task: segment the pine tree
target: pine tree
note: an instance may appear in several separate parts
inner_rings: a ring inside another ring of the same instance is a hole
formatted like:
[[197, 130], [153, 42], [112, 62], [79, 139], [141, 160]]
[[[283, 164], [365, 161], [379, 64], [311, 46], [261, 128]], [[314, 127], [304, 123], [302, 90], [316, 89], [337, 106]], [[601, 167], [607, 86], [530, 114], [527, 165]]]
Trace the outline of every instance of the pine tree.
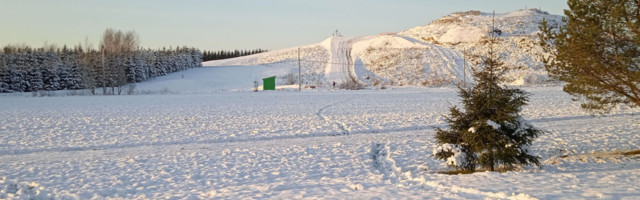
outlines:
[[583, 101], [582, 107], [587, 110], [606, 112], [618, 104], [623, 104], [633, 107], [640, 106], [640, 47], [640, 0], [569, 0], [568, 5], [570, 9], [565, 11], [565, 24], [557, 28], [550, 27], [545, 20], [540, 27], [541, 47], [552, 56], [545, 58], [545, 66], [550, 76], [565, 82], [564, 91]]
[[60, 88], [60, 80], [59, 73], [60, 65], [59, 58], [55, 54], [55, 52], [40, 52], [40, 63], [42, 67], [42, 76], [44, 84], [44, 89], [48, 91], [58, 90], [62, 88]]
[[27, 72], [27, 76], [26, 79], [28, 79], [29, 84], [29, 88], [26, 89], [25, 92], [34, 91], [36, 91], [44, 89], [44, 84], [40, 66], [32, 66], [28, 67], [29, 71]]
[[496, 166], [502, 165], [507, 168], [519, 165], [539, 164], [539, 158], [530, 154], [529, 147], [537, 136], [542, 133], [526, 122], [519, 114], [523, 107], [527, 104], [529, 94], [521, 90], [508, 88], [500, 85], [504, 81], [504, 75], [510, 68], [502, 63], [493, 48], [500, 40], [491, 31], [490, 37], [485, 38], [489, 50], [482, 58], [482, 65], [472, 70], [476, 84], [471, 87], [463, 85], [458, 85], [458, 94], [462, 98], [463, 110], [455, 106], [450, 108], [450, 114], [446, 119], [449, 125], [449, 130], [436, 128], [436, 139], [439, 144], [434, 150], [434, 156], [439, 159], [445, 160], [448, 164], [464, 170], [473, 171], [479, 165], [490, 171], [494, 171]]
[[0, 51], [0, 93], [12, 92], [8, 89], [10, 87], [8, 83], [9, 82], [11, 77], [10, 76], [8, 66], [8, 55], [6, 55], [4, 51]]

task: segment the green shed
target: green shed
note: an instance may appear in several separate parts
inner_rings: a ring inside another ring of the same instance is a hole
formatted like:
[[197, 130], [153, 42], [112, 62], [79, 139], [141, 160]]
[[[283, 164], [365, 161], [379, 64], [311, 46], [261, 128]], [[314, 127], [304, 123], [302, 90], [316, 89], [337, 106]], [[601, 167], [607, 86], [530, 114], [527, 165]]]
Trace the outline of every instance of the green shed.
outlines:
[[276, 77], [275, 76], [271, 76], [273, 77], [263, 78], [263, 90], [275, 90], [275, 81]]

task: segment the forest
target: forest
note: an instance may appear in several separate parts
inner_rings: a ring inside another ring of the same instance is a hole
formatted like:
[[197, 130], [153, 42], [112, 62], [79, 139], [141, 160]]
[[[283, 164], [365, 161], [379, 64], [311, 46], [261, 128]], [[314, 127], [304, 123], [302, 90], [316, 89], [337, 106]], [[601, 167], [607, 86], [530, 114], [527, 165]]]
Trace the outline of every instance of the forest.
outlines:
[[137, 46], [137, 38], [133, 32], [125, 32], [107, 29], [101, 42], [99, 49], [95, 49], [78, 45], [71, 48], [65, 46], [58, 48], [52, 45], [39, 48], [34, 48], [24, 45], [8, 45], [0, 50], [0, 93], [87, 89], [93, 94], [122, 94], [125, 86], [143, 81], [170, 73], [183, 70], [202, 66], [202, 54], [199, 49], [185, 47], [154, 50], [150, 49], [143, 49]]
[[226, 51], [222, 50], [218, 51], [204, 51], [202, 52], [203, 56], [203, 61], [218, 60], [244, 56], [261, 53], [266, 52], [267, 52], [267, 50], [259, 49], [256, 49], [252, 50], [242, 50]]

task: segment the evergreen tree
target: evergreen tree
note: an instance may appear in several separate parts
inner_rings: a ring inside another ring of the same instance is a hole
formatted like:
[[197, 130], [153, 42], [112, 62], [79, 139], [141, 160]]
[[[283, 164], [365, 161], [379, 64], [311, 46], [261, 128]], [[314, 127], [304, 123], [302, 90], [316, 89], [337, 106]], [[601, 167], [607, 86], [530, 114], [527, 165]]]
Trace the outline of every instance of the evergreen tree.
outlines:
[[41, 56], [42, 76], [44, 84], [44, 89], [48, 91], [57, 90], [61, 89], [60, 84], [59, 70], [61, 66], [60, 67], [59, 57], [55, 56], [55, 52], [43, 52], [39, 54]]
[[4, 51], [0, 51], [0, 93], [11, 92], [9, 89], [10, 87], [8, 83], [9, 82], [11, 77], [10, 77], [7, 60], [9, 56], [5, 54]]
[[29, 72], [28, 70], [26, 79], [28, 79], [29, 84], [29, 88], [26, 89], [25, 92], [34, 91], [36, 91], [44, 89], [44, 84], [40, 66], [31, 66], [33, 67], [29, 67]]
[[[27, 46], [6, 46], [0, 50], [0, 93], [11, 92], [26, 92], [42, 90], [81, 89], [90, 89], [92, 94], [96, 94], [96, 88], [104, 86], [110, 87], [113, 94], [120, 94], [124, 86], [128, 83], [140, 82], [169, 73], [202, 66], [203, 54], [197, 49], [182, 47], [174, 49], [152, 50], [144, 50], [136, 48], [131, 48], [132, 44], [126, 42], [136, 40], [130, 35], [111, 30], [111, 38], [107, 38], [110, 42], [102, 44], [99, 51], [89, 49], [85, 51], [79, 46], [72, 49], [65, 46], [61, 49], [57, 49], [53, 46], [33, 49]], [[106, 87], [104, 88], [102, 93], [106, 94]], [[116, 39], [122, 36], [126, 39]], [[114, 88], [119, 89], [116, 93]]]
[[9, 90], [9, 91], [20, 92], [27, 91], [27, 90], [29, 83], [26, 79], [26, 71], [22, 69], [17, 67], [15, 64], [11, 64], [9, 68], [10, 79], [8, 83], [10, 85]]
[[618, 104], [625, 104], [631, 107], [640, 106], [640, 52], [640, 0], [568, 0], [569, 10], [565, 10], [565, 24], [556, 29], [549, 26], [545, 20], [540, 27], [541, 31], [540, 37], [542, 47], [552, 56], [545, 58], [546, 68], [550, 76], [565, 82], [564, 91], [583, 101], [582, 107], [587, 110], [606, 112]]
[[463, 109], [454, 106], [450, 108], [450, 114], [446, 119], [449, 125], [449, 130], [436, 128], [436, 139], [439, 144], [434, 150], [434, 156], [439, 159], [446, 160], [447, 164], [454, 166], [460, 169], [472, 171], [479, 165], [490, 171], [494, 171], [496, 166], [511, 167], [517, 165], [539, 164], [539, 158], [530, 154], [529, 147], [537, 136], [543, 132], [526, 123], [526, 121], [518, 114], [527, 103], [529, 94], [521, 90], [508, 88], [500, 85], [504, 80], [504, 73], [510, 70], [510, 66], [505, 66], [495, 54], [493, 47], [500, 41], [492, 32], [490, 37], [485, 39], [488, 49], [487, 55], [482, 56], [482, 65], [472, 70], [476, 84], [471, 87], [459, 85], [458, 90], [459, 95], [462, 99]]

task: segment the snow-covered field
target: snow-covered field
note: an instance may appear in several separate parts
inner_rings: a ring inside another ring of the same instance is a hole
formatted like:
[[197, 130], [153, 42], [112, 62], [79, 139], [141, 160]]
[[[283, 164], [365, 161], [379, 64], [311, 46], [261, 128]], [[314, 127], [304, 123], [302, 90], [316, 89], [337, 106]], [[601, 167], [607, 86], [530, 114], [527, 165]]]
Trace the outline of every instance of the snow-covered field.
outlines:
[[[522, 114], [534, 125], [548, 131], [535, 142], [532, 150], [544, 160], [544, 168], [529, 167], [506, 173], [483, 172], [467, 175], [446, 175], [437, 173], [448, 169], [429, 154], [435, 145], [433, 127], [445, 125], [441, 115], [446, 114], [448, 105], [459, 103], [453, 88], [397, 88], [390, 90], [335, 91], [329, 90], [281, 91], [269, 92], [227, 91], [125, 96], [98, 96], [28, 97], [18, 95], [0, 96], [0, 198], [54, 197], [58, 199], [146, 198], [235, 199], [265, 198], [284, 199], [314, 198], [319, 199], [395, 199], [399, 198], [448, 199], [640, 199], [640, 156], [624, 156], [615, 152], [640, 148], [640, 110], [621, 108], [606, 116], [592, 116], [584, 112], [558, 87], [524, 87], [534, 95]], [[179, 80], [181, 74], [172, 74]]]
[[[546, 86], [546, 76], [533, 56], [541, 53], [530, 49], [533, 40], [526, 40], [535, 30], [530, 27], [547, 14], [536, 10], [525, 10], [499, 16], [499, 22], [513, 25], [501, 28], [508, 37], [505, 51], [516, 52], [507, 59], [509, 64], [530, 64], [528, 75], [509, 75], [533, 95], [522, 114], [533, 125], [546, 131], [532, 146], [534, 154], [541, 156], [544, 166], [540, 168], [530, 166], [505, 173], [481, 172], [465, 175], [446, 175], [440, 172], [450, 170], [430, 154], [435, 146], [434, 127], [446, 127], [443, 117], [450, 106], [460, 104], [453, 85], [440, 88], [414, 87], [418, 85], [437, 85], [471, 78], [465, 71], [462, 49], [475, 44], [466, 42], [436, 45], [436, 41], [450, 42], [452, 38], [483, 32], [489, 15], [477, 12], [457, 13], [429, 25], [392, 35], [356, 37], [331, 37], [320, 43], [237, 58], [202, 63], [205, 67], [174, 73], [135, 85], [135, 95], [111, 96], [66, 96], [67, 92], [59, 90], [54, 97], [32, 97], [29, 93], [0, 95], [0, 199], [320, 199], [640, 199], [640, 155], [622, 155], [626, 151], [640, 149], [640, 109], [619, 108], [604, 116], [587, 114], [558, 86]], [[284, 76], [298, 73], [298, 51], [302, 62], [303, 85], [318, 87], [295, 92], [296, 85], [285, 85]], [[367, 89], [356, 91], [334, 90], [329, 85], [352, 77], [366, 85]], [[255, 82], [270, 76], [277, 76], [278, 91], [252, 92]], [[431, 40], [422, 35], [438, 36]], [[474, 26], [459, 28], [466, 23]]]

